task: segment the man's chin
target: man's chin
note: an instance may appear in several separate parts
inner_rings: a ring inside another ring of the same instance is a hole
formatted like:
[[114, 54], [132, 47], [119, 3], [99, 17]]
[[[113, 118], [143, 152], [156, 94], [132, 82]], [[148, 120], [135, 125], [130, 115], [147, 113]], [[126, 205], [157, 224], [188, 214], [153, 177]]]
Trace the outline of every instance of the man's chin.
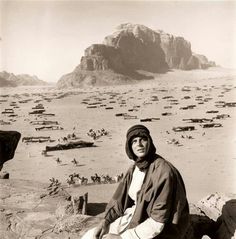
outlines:
[[145, 154], [143, 153], [141, 153], [137, 155], [140, 159], [141, 158], [145, 157]]

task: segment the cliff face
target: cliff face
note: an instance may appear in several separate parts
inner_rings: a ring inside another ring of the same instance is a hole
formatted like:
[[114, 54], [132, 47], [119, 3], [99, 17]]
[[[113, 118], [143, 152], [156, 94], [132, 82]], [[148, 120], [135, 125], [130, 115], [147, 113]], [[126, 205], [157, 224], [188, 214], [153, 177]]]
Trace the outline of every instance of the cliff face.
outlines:
[[168, 67], [165, 60], [165, 53], [161, 47], [161, 43], [160, 34], [146, 27], [141, 25], [124, 24], [119, 27], [117, 32], [105, 38], [104, 43], [105, 45], [113, 47], [120, 50], [121, 59], [126, 68], [127, 71], [132, 70], [132, 71], [139, 70], [149, 71], [154, 73], [166, 71]]
[[191, 44], [181, 37], [175, 37], [172, 35], [159, 31], [160, 36], [161, 40], [161, 47], [163, 50], [165, 54], [165, 59], [167, 63], [169, 68], [174, 68], [178, 69], [187, 70], [188, 68], [188, 62], [192, 55], [191, 46]]
[[194, 55], [197, 59], [198, 57], [198, 59], [200, 63], [200, 68], [203, 69], [207, 69], [207, 68], [216, 66], [215, 62], [213, 61], [209, 61], [206, 56], [198, 54], [193, 53], [193, 57]]
[[41, 80], [36, 76], [31, 76], [27, 74], [14, 75], [13, 73], [9, 73], [5, 71], [1, 72], [0, 73], [0, 87], [8, 87], [25, 86], [41, 85], [45, 85], [47, 84], [46, 82]]
[[[89, 76], [93, 75], [92, 85], [101, 85], [107, 83], [102, 80], [104, 75], [110, 74], [110, 84], [117, 82], [117, 73], [119, 78], [123, 78], [122, 75], [131, 79], [145, 79], [145, 76], [138, 73], [139, 70], [154, 73], [163, 73], [173, 68], [185, 70], [200, 69], [209, 67], [211, 64], [206, 57], [192, 53], [191, 44], [182, 37], [178, 37], [165, 33], [162, 31], [155, 31], [142, 25], [128, 24], [123, 24], [118, 27], [116, 32], [109, 36], [105, 37], [103, 44], [94, 44], [87, 48], [84, 55], [81, 59], [80, 65], [78, 65], [74, 71], [66, 75], [62, 76], [57, 85], [61, 88], [72, 86], [76, 86], [80, 87], [83, 80]], [[98, 79], [98, 71], [99, 73], [100, 79]]]
[[85, 50], [85, 54], [86, 55], [81, 58], [81, 62], [77, 70], [86, 70], [90, 71], [99, 70], [105, 70], [112, 69], [117, 72], [122, 71], [125, 69], [125, 65], [123, 64], [120, 49], [119, 49], [101, 44], [94, 44], [89, 47]]

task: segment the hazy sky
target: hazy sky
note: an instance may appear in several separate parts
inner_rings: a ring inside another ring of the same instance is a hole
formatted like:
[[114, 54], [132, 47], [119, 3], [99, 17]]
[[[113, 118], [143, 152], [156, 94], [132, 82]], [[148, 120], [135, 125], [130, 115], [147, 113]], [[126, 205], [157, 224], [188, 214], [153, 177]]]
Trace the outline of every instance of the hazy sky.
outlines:
[[236, 1], [123, 1], [21, 1], [0, 1], [1, 6], [0, 31], [1, 43], [0, 60], [0, 71], [4, 70], [16, 74], [24, 73], [37, 75], [40, 79], [47, 81], [56, 81], [64, 74], [71, 72], [80, 63], [80, 59], [87, 47], [94, 43], [102, 43], [105, 36], [113, 33], [119, 24], [128, 22], [136, 24], [141, 24], [154, 29], [159, 29], [171, 34], [182, 37], [191, 42], [193, 52], [206, 55], [208, 58], [225, 67], [236, 68]]

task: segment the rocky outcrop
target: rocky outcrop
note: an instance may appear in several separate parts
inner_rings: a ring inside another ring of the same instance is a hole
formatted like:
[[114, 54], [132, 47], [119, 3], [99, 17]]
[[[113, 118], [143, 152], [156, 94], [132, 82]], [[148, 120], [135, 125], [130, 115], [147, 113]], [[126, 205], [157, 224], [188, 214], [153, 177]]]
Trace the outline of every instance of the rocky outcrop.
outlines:
[[4, 72], [0, 72], [0, 87], [16, 87], [17, 85], [17, 78], [14, 74], [6, 72], [7, 71], [2, 71]]
[[66, 205], [70, 206], [71, 201], [67, 199], [64, 194], [53, 194], [45, 196], [45, 193], [47, 185], [38, 182], [34, 182], [19, 180], [13, 180], [0, 180], [0, 186], [1, 190], [0, 199], [0, 232], [1, 238], [9, 238], [13, 239], [24, 238], [53, 238], [57, 239], [70, 238], [81, 238], [80, 236], [89, 228], [98, 224], [101, 219], [99, 216], [95, 217], [87, 216], [89, 215], [76, 214], [72, 211], [67, 210], [66, 212], [62, 210], [62, 205]]
[[81, 62], [76, 70], [85, 70], [89, 71], [100, 70], [108, 70], [110, 69], [118, 73], [126, 73], [131, 72], [137, 70], [143, 70], [151, 72], [159, 72], [168, 69], [167, 65], [165, 61], [164, 53], [160, 46], [160, 39], [159, 34], [146, 27], [138, 25], [128, 25], [125, 27], [121, 26], [118, 32], [109, 36], [105, 37], [104, 44], [95, 44], [89, 47], [85, 51], [85, 55], [81, 58]]
[[104, 39], [104, 44], [115, 48], [120, 50], [121, 59], [126, 68], [127, 71], [132, 70], [132, 71], [141, 70], [156, 73], [160, 72], [164, 72], [168, 70], [168, 66], [165, 60], [165, 53], [161, 47], [161, 43], [160, 34], [144, 26], [140, 25], [127, 24], [123, 24], [118, 27], [118, 31], [112, 35], [108, 36]]
[[86, 49], [85, 52], [85, 56], [81, 57], [81, 62], [77, 70], [86, 70], [90, 71], [101, 70], [107, 70], [112, 69], [116, 72], [120, 72], [124, 71], [126, 67], [124, 63], [123, 61], [122, 63], [122, 58], [120, 50], [116, 48], [102, 44], [94, 44]]
[[[92, 86], [101, 86], [105, 85], [122, 84], [127, 84], [127, 83], [132, 81], [133, 80], [130, 76], [114, 72], [115, 71], [109, 70], [92, 70], [94, 71], [83, 70], [77, 69], [73, 72], [65, 75], [61, 77], [57, 84], [58, 89], [59, 88], [67, 88], [71, 87], [76, 88], [84, 88]], [[97, 67], [95, 63], [94, 65], [90, 67]]]
[[0, 77], [0, 87], [16, 87], [17, 85], [13, 82], [9, 81], [3, 77], [1, 75]]
[[[169, 68], [174, 69], [172, 68], [186, 70], [188, 69], [188, 62], [192, 55], [191, 46], [190, 42], [186, 41], [184, 38], [180, 37], [176, 37], [170, 34], [166, 33], [162, 31], [157, 31], [160, 35], [161, 42], [161, 46], [165, 54], [165, 59], [167, 63]], [[195, 69], [199, 68], [196, 65]]]
[[215, 67], [216, 65], [217, 64], [213, 61], [209, 61], [206, 56], [198, 54], [193, 53], [193, 57], [194, 55], [199, 61], [201, 70], [202, 69], [206, 69], [210, 67]]
[[[59, 239], [68, 238], [80, 238], [89, 229], [96, 226], [100, 221], [105, 208], [106, 203], [89, 203], [90, 199], [88, 194], [88, 202], [87, 207], [88, 215], [81, 214], [75, 212], [72, 198], [68, 198], [66, 193], [62, 193], [64, 189], [57, 194], [45, 193], [47, 185], [42, 183], [19, 180], [13, 180], [0, 180], [0, 186], [1, 190], [0, 199], [0, 232], [1, 238], [9, 238], [13, 239], [22, 238], [55, 238]], [[190, 204], [190, 223], [186, 234], [182, 238], [191, 239], [200, 239], [205, 235], [213, 239], [228, 239], [233, 238], [236, 228], [236, 216], [235, 212], [236, 208], [235, 199], [235, 195], [228, 195], [215, 193], [206, 197], [196, 204]], [[70, 194], [75, 196], [82, 192], [80, 187], [70, 188]], [[102, 211], [96, 209], [102, 204]]]
[[216, 239], [235, 239], [236, 237], [236, 199], [235, 195], [223, 195], [218, 193], [214, 193], [199, 201], [197, 205], [205, 214], [205, 215], [213, 221], [212, 225], [214, 229], [214, 230], [209, 233], [209, 237]]
[[170, 69], [180, 69], [184, 70], [203, 69], [214, 65], [214, 63], [208, 61], [206, 57], [192, 53], [191, 44], [182, 37], [176, 37], [170, 34], [165, 33], [162, 31], [155, 31], [142, 25], [132, 24], [126, 23], [128, 24], [122, 24], [118, 27], [116, 32], [111, 35], [105, 37], [103, 44], [94, 44], [88, 47], [85, 51], [84, 56], [82, 56], [80, 64], [76, 67], [74, 71], [61, 77], [58, 83], [58, 88], [75, 87], [82, 87], [88, 85], [101, 85], [123, 83], [128, 81], [154, 78], [149, 75], [142, 72], [157, 73], [162, 73], [166, 72]]
[[26, 74], [20, 74], [16, 76], [18, 80], [17, 83], [17, 85], [23, 85], [21, 86], [25, 85], [23, 86], [30, 85], [46, 85], [48, 84], [44, 81], [39, 79], [37, 76], [33, 75], [33, 76]]
[[[0, 130], [0, 166], [4, 164], [7, 161], [13, 158], [19, 141], [21, 136], [21, 135], [19, 132], [15, 131], [4, 131]], [[1, 171], [1, 167], [0, 169]]]
[[27, 74], [23, 74], [15, 75], [13, 73], [9, 73], [5, 71], [1, 72], [0, 73], [0, 87], [8, 87], [25, 86], [31, 86], [40, 85], [44, 85], [48, 84], [46, 82], [41, 80], [36, 76], [31, 76]]
[[13, 158], [19, 141], [21, 136], [21, 135], [19, 132], [15, 131], [4, 131], [0, 130], [0, 179], [9, 179], [9, 173], [7, 172], [2, 171], [3, 166], [5, 162]]

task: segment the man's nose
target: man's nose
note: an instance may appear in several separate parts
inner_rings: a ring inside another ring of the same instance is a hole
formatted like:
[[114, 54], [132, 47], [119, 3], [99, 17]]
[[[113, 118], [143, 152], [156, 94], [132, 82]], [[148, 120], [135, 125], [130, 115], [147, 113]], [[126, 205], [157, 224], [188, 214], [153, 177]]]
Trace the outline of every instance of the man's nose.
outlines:
[[142, 141], [142, 139], [139, 139], [137, 143], [138, 143], [138, 146], [143, 146]]

